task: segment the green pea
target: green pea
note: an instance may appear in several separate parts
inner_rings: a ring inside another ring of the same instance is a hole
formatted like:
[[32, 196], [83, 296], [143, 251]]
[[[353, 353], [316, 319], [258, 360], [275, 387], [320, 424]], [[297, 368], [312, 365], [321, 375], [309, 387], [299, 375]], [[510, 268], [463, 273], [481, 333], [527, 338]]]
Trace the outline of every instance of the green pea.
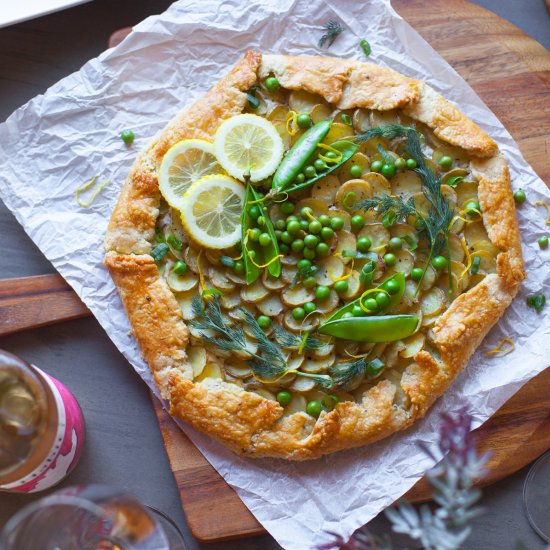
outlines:
[[264, 226], [266, 222], [264, 217], [260, 215], [257, 219], [257, 224], [261, 227], [263, 227]]
[[420, 281], [423, 277], [424, 273], [424, 269], [418, 267], [414, 267], [411, 271], [410, 275], [412, 280], [416, 281]]
[[387, 294], [380, 292], [376, 294], [375, 299], [379, 307], [380, 308], [384, 308], [388, 306], [389, 304], [389, 298]]
[[406, 164], [407, 168], [412, 170], [413, 169], [417, 167], [417, 163], [414, 159], [410, 158], [406, 160]]
[[357, 250], [364, 253], [368, 251], [370, 248], [372, 244], [370, 238], [366, 237], [360, 237], [357, 241]]
[[330, 151], [330, 150], [326, 152], [325, 155], [328, 158], [333, 159], [337, 158], [337, 155], [334, 151]]
[[322, 228], [322, 226], [320, 222], [316, 220], [310, 222], [308, 228], [311, 234], [317, 234], [321, 232]]
[[290, 215], [294, 212], [295, 206], [292, 202], [286, 201], [279, 205], [280, 212], [286, 215]]
[[325, 214], [323, 214], [318, 217], [318, 220], [324, 228], [330, 226], [331, 222], [331, 217]]
[[443, 256], [437, 255], [439, 256], [435, 256], [432, 260], [432, 264], [435, 269], [439, 271], [440, 271], [444, 270], [447, 266], [447, 259]]
[[290, 252], [290, 248], [288, 244], [287, 244], [284, 243], [279, 246], [279, 251], [284, 254], [288, 254]]
[[279, 404], [284, 407], [290, 403], [293, 397], [291, 393], [283, 390], [283, 391], [278, 392], [276, 398]]
[[301, 307], [295, 307], [292, 311], [292, 317], [296, 320], [300, 320], [304, 319], [305, 315], [305, 310]]
[[315, 167], [311, 165], [305, 167], [304, 172], [306, 178], [309, 179], [316, 177], [317, 174], [316, 171]]
[[330, 288], [326, 286], [322, 285], [319, 285], [315, 290], [315, 295], [317, 299], [323, 301], [329, 298], [330, 294]]
[[319, 416], [322, 410], [322, 406], [320, 402], [316, 401], [311, 401], [306, 405], [306, 410], [307, 414], [316, 418]]
[[297, 268], [300, 270], [304, 270], [308, 268], [312, 265], [312, 262], [310, 260], [306, 259], [300, 259], [297, 264]]
[[309, 234], [304, 237], [304, 242], [306, 247], [312, 249], [316, 247], [319, 242], [319, 238], [318, 237], [314, 235]]
[[313, 302], [307, 302], [303, 305], [304, 311], [307, 313], [305, 314], [309, 314], [311, 313], [317, 309], [316, 304]]
[[523, 204], [526, 200], [526, 195], [524, 191], [520, 188], [514, 194], [514, 199], [517, 204]]
[[[350, 318], [354, 316], [354, 314], [353, 313], [348, 311], [348, 312], [343, 313], [341, 318]], [[359, 309], [362, 309], [358, 306], [353, 306], [355, 307], [359, 307]]]
[[345, 223], [343, 218], [336, 216], [331, 218], [331, 222], [330, 223], [331, 227], [334, 231], [338, 231], [342, 229], [343, 228]]
[[188, 271], [188, 267], [186, 263], [183, 261], [177, 261], [174, 266], [173, 271], [178, 275], [183, 275]]
[[406, 160], [400, 157], [396, 159], [395, 158], [394, 164], [397, 170], [403, 170], [406, 166]]
[[355, 231], [359, 231], [365, 224], [365, 221], [364, 216], [357, 214], [352, 217], [350, 221], [351, 226]]
[[320, 257], [324, 257], [328, 256], [330, 250], [329, 246], [325, 243], [324, 242], [320, 242], [316, 247], [315, 249], [316, 255]]
[[259, 228], [254, 228], [249, 231], [249, 236], [250, 240], [254, 242], [258, 242], [259, 240], [259, 238], [262, 232], [261, 231]]
[[312, 217], [313, 215], [313, 211], [311, 207], [306, 207], [308, 206], [304, 207], [300, 210], [300, 214], [301, 218], [305, 220], [309, 220], [311, 215]]
[[398, 282], [394, 280], [390, 280], [386, 282], [385, 282], [384, 286], [386, 291], [391, 295], [394, 295], [398, 293], [400, 289], [400, 286]]
[[357, 304], [354, 304], [352, 308], [352, 315], [357, 317], [364, 316], [365, 314], [364, 310]]
[[392, 267], [396, 264], [397, 260], [396, 256], [392, 253], [386, 253], [383, 258], [385, 263], [388, 267]]
[[304, 231], [308, 231], [309, 229], [309, 221], [307, 220], [300, 220], [300, 228]]
[[366, 308], [370, 311], [377, 311], [379, 307], [377, 302], [375, 298], [367, 298], [363, 303]]
[[264, 83], [267, 90], [273, 92], [279, 89], [280, 88], [280, 84], [277, 78], [273, 77], [267, 77]]
[[449, 155], [445, 155], [441, 157], [440, 157], [438, 161], [438, 164], [442, 169], [447, 170], [452, 167], [453, 161], [452, 157], [448, 156]]
[[250, 250], [248, 253], [248, 254], [251, 259], [255, 259], [256, 257], [256, 251], [254, 250]]
[[289, 215], [288, 217], [287, 215], [286, 221], [285, 219], [287, 225], [292, 221], [297, 221], [300, 219], [297, 216], [293, 215]]
[[480, 206], [478, 202], [476, 201], [469, 201], [465, 206], [465, 212], [469, 215], [477, 215], [480, 210]]
[[301, 239], [295, 239], [291, 244], [291, 250], [298, 253], [302, 251], [304, 248], [305, 244], [303, 240]]
[[131, 130], [123, 130], [120, 135], [121, 138], [126, 145], [128, 145], [132, 144], [135, 138], [134, 132]]
[[304, 258], [311, 260], [313, 260], [316, 256], [315, 249], [313, 248], [308, 248], [306, 247], [303, 251], [302, 255], [303, 253]]
[[349, 174], [354, 178], [360, 178], [362, 174], [362, 170], [360, 166], [355, 164], [349, 168]]
[[272, 241], [270, 235], [267, 233], [262, 233], [259, 237], [259, 244], [264, 247], [267, 246], [272, 243]]
[[544, 235], [544, 236], [539, 237], [538, 241], [537, 239], [538, 244], [541, 249], [547, 248], [549, 243], [549, 239], [548, 236]]
[[287, 231], [283, 231], [281, 235], [281, 241], [286, 244], [290, 244], [293, 240], [293, 236]]
[[306, 177], [304, 173], [300, 172], [301, 173], [298, 173], [295, 179], [296, 183], [302, 183], [305, 181]]
[[248, 212], [251, 218], [256, 219], [261, 215], [260, 207], [259, 209], [258, 205], [253, 205], [249, 207]]
[[401, 249], [403, 245], [403, 241], [401, 238], [397, 237], [392, 237], [394, 238], [391, 238], [388, 244], [390, 249], [396, 251]]
[[347, 291], [349, 287], [348, 282], [345, 280], [339, 280], [341, 281], [336, 281], [333, 286], [334, 290], [339, 294], [343, 293]]
[[380, 172], [384, 164], [383, 162], [379, 160], [376, 160], [372, 162], [370, 167], [371, 171], [376, 172]]
[[260, 315], [257, 319], [258, 324], [261, 328], [265, 330], [271, 326], [271, 320], [268, 316], [262, 315]]
[[234, 265], [233, 268], [236, 274], [244, 274], [245, 270], [245, 266], [243, 261], [237, 260]]
[[286, 220], [280, 219], [275, 222], [274, 227], [277, 230], [283, 231], [284, 230], [287, 228], [285, 221]]
[[321, 237], [324, 241], [328, 241], [332, 240], [334, 235], [334, 231], [329, 227], [323, 227], [321, 230]]
[[317, 282], [315, 278], [316, 277], [310, 276], [303, 279], [302, 284], [304, 287], [310, 289], [316, 286]]
[[292, 220], [286, 225], [286, 229], [288, 233], [292, 235], [296, 235], [301, 229], [300, 222], [296, 220]]
[[274, 232], [276, 238], [279, 242], [281, 239], [282, 231], [278, 229], [275, 229]]
[[392, 178], [396, 173], [396, 168], [395, 164], [391, 163], [393, 164], [384, 164], [381, 169], [381, 172], [384, 177], [388, 178]]
[[296, 121], [299, 127], [303, 129], [306, 129], [310, 127], [312, 122], [311, 119], [310, 115], [306, 113], [303, 113], [298, 115]]
[[321, 159], [316, 159], [313, 164], [313, 165], [317, 172], [322, 172], [327, 170], [327, 166], [323, 160]]

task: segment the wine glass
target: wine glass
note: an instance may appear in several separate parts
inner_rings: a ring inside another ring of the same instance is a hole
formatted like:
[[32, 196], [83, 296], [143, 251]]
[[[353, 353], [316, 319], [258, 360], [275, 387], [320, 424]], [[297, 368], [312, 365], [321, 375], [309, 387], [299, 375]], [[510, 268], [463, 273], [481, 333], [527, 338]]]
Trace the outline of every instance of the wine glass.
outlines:
[[83, 550], [186, 550], [182, 534], [172, 520], [157, 510], [144, 505], [136, 498], [111, 487], [102, 485], [89, 485], [68, 488], [41, 499], [25, 507], [9, 520], [0, 535], [0, 548], [7, 550], [35, 550], [38, 540], [42, 549]]
[[540, 537], [546, 542], [550, 542], [550, 450], [544, 454], [533, 464], [528, 473], [524, 484], [523, 497], [524, 509], [530, 524]]

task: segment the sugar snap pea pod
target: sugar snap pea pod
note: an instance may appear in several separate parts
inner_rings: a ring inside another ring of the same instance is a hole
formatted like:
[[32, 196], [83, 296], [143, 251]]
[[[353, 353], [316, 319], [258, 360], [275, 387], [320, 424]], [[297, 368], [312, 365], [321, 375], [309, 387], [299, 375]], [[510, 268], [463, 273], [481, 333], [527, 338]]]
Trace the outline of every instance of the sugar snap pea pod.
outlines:
[[296, 142], [283, 159], [273, 177], [272, 182], [272, 188], [278, 191], [284, 191], [294, 180], [297, 175], [302, 169], [308, 160], [316, 150], [318, 145], [327, 135], [332, 125], [332, 121], [321, 121], [314, 125], [303, 134]]
[[259, 258], [260, 247], [248, 238], [248, 231], [251, 227], [252, 221], [249, 211], [249, 204], [254, 201], [256, 195], [253, 187], [249, 183], [247, 186], [243, 208], [241, 215], [241, 241], [243, 252], [243, 260], [245, 267], [245, 273], [246, 283], [249, 285], [253, 283], [260, 275], [260, 270], [251, 260], [247, 252], [252, 250]]
[[363, 342], [379, 343], [380, 342], [389, 342], [402, 339], [411, 335], [416, 331], [418, 324], [418, 317], [415, 315], [390, 315], [386, 316], [354, 317], [344, 318], [328, 321], [319, 327], [318, 332], [327, 335], [342, 339]]
[[330, 144], [330, 147], [336, 149], [342, 154], [342, 158], [338, 162], [330, 164], [328, 169], [318, 174], [312, 178], [308, 179], [301, 183], [296, 183], [291, 185], [285, 189], [285, 192], [289, 193], [311, 186], [319, 180], [336, 170], [346, 162], [354, 155], [358, 148], [358, 145], [348, 140], [341, 140]]
[[[374, 290], [383, 290], [387, 292], [389, 299], [388, 303], [377, 311], [376, 314], [384, 313], [392, 308], [399, 303], [403, 295], [405, 288], [405, 276], [401, 273], [397, 273], [387, 279]], [[354, 305], [360, 305], [361, 296], [355, 300], [347, 304], [335, 312], [327, 321], [327, 323], [341, 318], [345, 313], [352, 312]], [[373, 290], [372, 295], [375, 296], [376, 294]], [[366, 311], [365, 316], [369, 315]]]

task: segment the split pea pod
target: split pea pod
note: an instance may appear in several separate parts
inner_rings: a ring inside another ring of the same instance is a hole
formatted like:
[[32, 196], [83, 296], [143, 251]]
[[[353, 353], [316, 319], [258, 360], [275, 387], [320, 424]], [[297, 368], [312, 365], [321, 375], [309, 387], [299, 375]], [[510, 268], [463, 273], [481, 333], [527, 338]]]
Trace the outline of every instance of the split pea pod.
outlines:
[[407, 337], [413, 334], [416, 330], [418, 326], [418, 316], [414, 315], [388, 315], [386, 316], [356, 317], [350, 317], [333, 320], [325, 323], [319, 327], [318, 332], [327, 335], [346, 340], [375, 343], [396, 341]]
[[306, 163], [316, 150], [318, 146], [327, 135], [332, 125], [332, 121], [327, 120], [316, 123], [299, 138], [283, 159], [273, 177], [272, 184], [272, 188], [279, 192], [285, 190], [295, 179], [298, 173], [302, 170]]

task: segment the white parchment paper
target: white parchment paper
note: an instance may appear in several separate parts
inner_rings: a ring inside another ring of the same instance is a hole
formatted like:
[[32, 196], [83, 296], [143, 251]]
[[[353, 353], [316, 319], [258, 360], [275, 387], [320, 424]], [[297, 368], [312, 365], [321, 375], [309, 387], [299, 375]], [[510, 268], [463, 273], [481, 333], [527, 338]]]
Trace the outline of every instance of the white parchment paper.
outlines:
[[[114, 286], [102, 264], [102, 243], [107, 222], [134, 157], [178, 110], [204, 93], [250, 48], [285, 54], [320, 54], [316, 44], [328, 19], [339, 19], [347, 29], [326, 54], [350, 58], [365, 59], [357, 43], [367, 37], [372, 46], [371, 60], [413, 77], [422, 78], [454, 102], [495, 139], [510, 162], [514, 188], [524, 187], [530, 201], [518, 209], [529, 277], [518, 297], [451, 388], [426, 417], [411, 429], [372, 446], [340, 453], [312, 462], [298, 464], [275, 460], [251, 460], [239, 458], [202, 434], [183, 427], [213, 465], [235, 489], [256, 517], [285, 548], [304, 550], [328, 540], [327, 530], [346, 537], [409, 489], [432, 464], [417, 448], [418, 441], [434, 442], [441, 411], [453, 411], [466, 404], [479, 426], [527, 380], [547, 367], [550, 332], [550, 306], [539, 315], [525, 305], [525, 295], [550, 288], [550, 250], [539, 251], [536, 238], [547, 232], [544, 210], [531, 205], [535, 200], [549, 200], [549, 191], [523, 159], [509, 133], [453, 69], [391, 8], [388, 0], [357, 2], [350, 0], [289, 0], [240, 2], [236, 0], [180, 0], [161, 15], [144, 20], [120, 46], [106, 52], [16, 111], [0, 128], [0, 195], [36, 244], [82, 298], [120, 350], [154, 391], [154, 384], [138, 350]], [[95, 175], [111, 181], [88, 210], [77, 206], [74, 189]], [[504, 336], [514, 336], [516, 351], [504, 357], [488, 358], [482, 350], [495, 346]], [[137, 138], [130, 149], [120, 141], [119, 132], [132, 127]]]

